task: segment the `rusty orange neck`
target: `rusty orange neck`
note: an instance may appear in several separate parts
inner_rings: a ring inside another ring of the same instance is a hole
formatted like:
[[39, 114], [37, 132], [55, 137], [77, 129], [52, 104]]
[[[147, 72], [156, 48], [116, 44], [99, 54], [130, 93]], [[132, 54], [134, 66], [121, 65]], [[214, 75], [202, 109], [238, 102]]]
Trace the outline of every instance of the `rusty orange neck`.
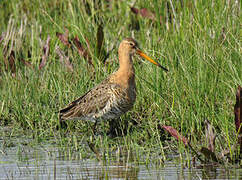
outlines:
[[122, 51], [119, 50], [119, 68], [117, 72], [115, 74], [115, 81], [120, 85], [125, 88], [129, 88], [131, 86], [135, 86], [135, 71], [133, 65], [132, 58], [130, 54], [130, 53]]

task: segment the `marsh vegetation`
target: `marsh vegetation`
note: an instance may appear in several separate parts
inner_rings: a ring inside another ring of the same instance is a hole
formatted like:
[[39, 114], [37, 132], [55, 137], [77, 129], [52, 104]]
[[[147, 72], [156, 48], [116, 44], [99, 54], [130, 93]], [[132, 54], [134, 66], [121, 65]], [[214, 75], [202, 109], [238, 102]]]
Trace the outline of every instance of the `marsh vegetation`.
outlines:
[[[178, 155], [179, 162], [189, 167], [204, 164], [211, 164], [223, 167], [233, 167], [240, 168], [241, 162], [242, 141], [241, 132], [241, 113], [234, 114], [234, 107], [236, 112], [241, 112], [241, 80], [242, 74], [241, 61], [241, 6], [240, 1], [233, 0], [211, 1], [120, 1], [56, 0], [50, 1], [46, 0], [31, 2], [27, 0], [0, 0], [0, 99], [1, 151], [2, 155], [8, 148], [23, 146], [37, 146], [43, 143], [48, 143], [59, 148], [66, 158], [78, 160], [89, 159], [96, 159], [103, 162], [120, 156], [115, 152], [123, 152], [132, 158], [132, 162], [148, 164], [152, 162], [161, 165], [169, 159], [169, 154], [174, 153]], [[85, 93], [118, 68], [117, 53], [117, 48], [121, 40], [126, 37], [132, 37], [138, 41], [141, 48], [148, 54], [170, 70], [167, 73], [136, 57], [134, 62], [136, 74], [137, 96], [134, 108], [122, 117], [119, 123], [120, 135], [112, 139], [107, 133], [109, 126], [107, 122], [99, 123], [98, 134], [93, 136], [90, 128], [91, 124], [83, 121], [69, 121], [66, 125], [61, 125], [58, 120], [58, 110], [68, 103]], [[17, 143], [11, 140], [20, 137], [28, 140]]]

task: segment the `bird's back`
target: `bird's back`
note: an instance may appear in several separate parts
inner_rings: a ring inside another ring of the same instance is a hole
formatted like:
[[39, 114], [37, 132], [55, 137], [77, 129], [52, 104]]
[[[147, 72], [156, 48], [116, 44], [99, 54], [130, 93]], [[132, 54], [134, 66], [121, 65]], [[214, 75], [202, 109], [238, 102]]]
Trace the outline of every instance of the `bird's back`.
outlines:
[[113, 119], [117, 118], [132, 108], [135, 100], [135, 89], [131, 89], [122, 88], [120, 85], [113, 82], [111, 76], [98, 85], [76, 100], [71, 103], [65, 108], [60, 111], [60, 120], [82, 120], [97, 121], [102, 119], [106, 120], [109, 119]]

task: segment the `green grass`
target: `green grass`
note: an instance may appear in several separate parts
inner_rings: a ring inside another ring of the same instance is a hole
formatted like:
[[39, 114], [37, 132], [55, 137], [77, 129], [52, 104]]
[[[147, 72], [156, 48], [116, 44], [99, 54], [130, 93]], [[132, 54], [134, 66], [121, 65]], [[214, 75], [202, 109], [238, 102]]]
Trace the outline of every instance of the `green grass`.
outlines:
[[[151, 153], [164, 154], [163, 147], [172, 143], [164, 141], [164, 135], [159, 127], [163, 125], [170, 125], [177, 129], [185, 136], [189, 138], [195, 147], [206, 146], [204, 128], [204, 120], [208, 119], [216, 129], [219, 136], [222, 140], [222, 144], [216, 147], [226, 149], [236, 142], [233, 108], [237, 86], [241, 84], [242, 71], [241, 66], [241, 38], [240, 21], [241, 17], [239, 1], [204, 1], [200, 0], [195, 2], [184, 1], [182, 8], [180, 1], [172, 2], [174, 9], [172, 23], [166, 20], [168, 15], [166, 1], [137, 1], [134, 7], [153, 9], [157, 19], [161, 17], [161, 21], [154, 21], [134, 15], [130, 10], [131, 1], [112, 1], [109, 8], [106, 1], [101, 2], [99, 6], [89, 2], [90, 15], [88, 14], [82, 1], [76, 1], [59, 0], [51, 1], [45, 0], [32, 2], [28, 0], [16, 1], [0, 0], [0, 24], [0, 32], [10, 33], [8, 51], [13, 50], [15, 53], [17, 70], [15, 79], [11, 76], [11, 72], [4, 70], [3, 50], [7, 41], [3, 41], [0, 46], [0, 62], [1, 66], [0, 85], [0, 120], [1, 126], [7, 126], [11, 129], [7, 136], [22, 136], [33, 137], [37, 142], [46, 141], [53, 138], [63, 147], [73, 147], [81, 152], [85, 152], [81, 143], [90, 138], [89, 126], [82, 122], [69, 122], [67, 129], [57, 129], [58, 123], [58, 116], [56, 112], [68, 103], [81, 95], [94, 86], [118, 68], [117, 55], [117, 46], [123, 38], [132, 36], [138, 41], [140, 46], [148, 54], [158, 60], [161, 64], [169, 69], [168, 74], [149, 63], [138, 63], [139, 59], [135, 57], [136, 81], [138, 93], [136, 103], [132, 111], [122, 117], [123, 125], [128, 122], [128, 135], [119, 139], [98, 138], [95, 142], [98, 147], [111, 150], [121, 144], [130, 150], [135, 151], [142, 150]], [[86, 46], [85, 37], [89, 40], [94, 64], [94, 68], [90, 67], [85, 59], [79, 56], [77, 52], [69, 50], [56, 38], [56, 32], [64, 32], [64, 27], [68, 28], [70, 37], [78, 36], [81, 42]], [[100, 21], [104, 24], [105, 50], [110, 50], [112, 46], [116, 47], [110, 54], [107, 67], [98, 60], [95, 50], [96, 32]], [[50, 52], [46, 66], [42, 70], [37, 70], [44, 50], [39, 39], [46, 40], [49, 34], [51, 38], [50, 45]], [[60, 62], [55, 50], [57, 45], [66, 52], [74, 66], [74, 73], [69, 72]], [[28, 68], [18, 61], [21, 57], [34, 64], [34, 69]], [[140, 29], [136, 30], [132, 29], [130, 24], [134, 21], [138, 21]], [[171, 11], [172, 13], [171, 1], [167, 1]], [[184, 152], [184, 148], [179, 148], [180, 152]], [[132, 124], [133, 120], [137, 122], [137, 125]]]

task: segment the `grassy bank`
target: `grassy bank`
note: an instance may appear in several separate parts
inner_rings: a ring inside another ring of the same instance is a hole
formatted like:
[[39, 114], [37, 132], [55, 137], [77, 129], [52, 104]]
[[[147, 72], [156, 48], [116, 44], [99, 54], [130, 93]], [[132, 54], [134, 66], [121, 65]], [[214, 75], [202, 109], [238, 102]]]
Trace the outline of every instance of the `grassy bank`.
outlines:
[[[101, 148], [115, 147], [122, 143], [133, 150], [140, 149], [146, 149], [150, 152], [159, 150], [158, 154], [163, 152], [163, 147], [168, 145], [172, 146], [166, 133], [161, 129], [161, 125], [169, 125], [175, 128], [190, 140], [193, 145], [197, 147], [206, 146], [204, 127], [204, 121], [208, 119], [215, 128], [218, 137], [217, 148], [225, 149], [230, 148], [237, 140], [234, 122], [233, 108], [235, 103], [235, 94], [237, 86], [242, 84], [241, 54], [240, 5], [238, 1], [179, 1], [175, 2], [169, 1], [137, 1], [134, 7], [139, 9], [146, 8], [152, 12], [152, 16], [143, 16], [132, 12], [130, 8], [132, 2], [124, 1], [103, 1], [99, 3], [61, 0], [50, 1], [46, 0], [31, 2], [27, 0], [18, 1], [1, 0], [0, 5], [0, 24], [0, 29], [3, 39], [0, 45], [0, 62], [1, 66], [0, 85], [0, 123], [11, 130], [7, 132], [2, 131], [3, 137], [22, 136], [32, 137], [38, 142], [53, 139], [64, 147], [73, 147], [84, 153], [84, 147], [80, 145], [90, 136], [89, 126], [82, 122], [69, 122], [66, 128], [58, 128], [59, 123], [57, 111], [68, 103], [81, 95], [101, 81], [118, 67], [117, 56], [117, 46], [123, 38], [132, 36], [139, 42], [140, 46], [148, 54], [170, 70], [168, 74], [147, 62], [141, 63], [139, 57], [135, 58], [136, 80], [138, 93], [136, 103], [132, 111], [123, 116], [121, 126], [125, 126], [126, 136], [120, 138], [112, 139], [105, 136], [105, 123], [102, 129], [105, 139], [97, 138], [95, 144]], [[56, 36], [56, 32], [64, 33], [66, 27], [69, 31], [70, 39], [77, 36], [84, 47], [90, 54], [93, 66], [89, 64], [86, 57], [80, 55], [76, 49], [72, 50], [63, 44]], [[110, 53], [108, 60], [105, 64], [99, 60], [96, 45], [97, 40], [96, 35], [98, 28], [102, 22], [104, 37], [104, 50]], [[62, 64], [56, 50], [57, 45], [70, 60], [73, 67], [73, 72]], [[50, 39], [49, 52], [45, 66], [40, 69], [39, 65], [43, 59], [43, 48], [49, 35]], [[16, 73], [10, 64], [4, 65], [9, 58], [13, 50], [16, 67]], [[30, 67], [24, 65], [21, 59], [31, 63]], [[181, 144], [180, 153], [185, 151]]]

